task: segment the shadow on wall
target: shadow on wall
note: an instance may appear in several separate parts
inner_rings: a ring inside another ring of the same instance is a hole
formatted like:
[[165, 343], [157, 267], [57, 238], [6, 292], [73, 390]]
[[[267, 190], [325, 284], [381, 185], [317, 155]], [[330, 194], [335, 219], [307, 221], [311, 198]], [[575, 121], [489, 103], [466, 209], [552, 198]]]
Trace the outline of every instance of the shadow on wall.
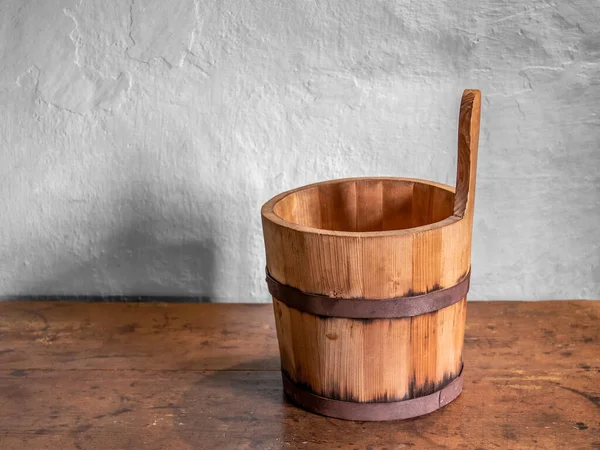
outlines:
[[[49, 278], [36, 281], [22, 290], [33, 295], [10, 296], [12, 299], [27, 300], [136, 301], [193, 302], [207, 303], [215, 298], [215, 257], [214, 224], [203, 198], [199, 198], [194, 194], [180, 190], [173, 201], [165, 200], [165, 196], [155, 195], [156, 185], [143, 182], [138, 184], [111, 209], [113, 217], [103, 218], [102, 223], [108, 222], [110, 230], [115, 230], [104, 239], [94, 240], [88, 245], [77, 246], [75, 253], [64, 253], [55, 260], [54, 267], [43, 269], [39, 273], [51, 273]], [[98, 224], [83, 232], [86, 236], [101, 233]], [[74, 232], [70, 238], [77, 239]]]

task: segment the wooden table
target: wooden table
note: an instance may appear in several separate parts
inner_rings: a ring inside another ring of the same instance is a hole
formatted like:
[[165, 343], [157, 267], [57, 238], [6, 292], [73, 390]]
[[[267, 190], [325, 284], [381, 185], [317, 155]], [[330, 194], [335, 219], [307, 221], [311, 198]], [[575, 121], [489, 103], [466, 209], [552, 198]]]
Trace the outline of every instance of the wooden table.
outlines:
[[600, 448], [600, 301], [469, 303], [465, 358], [465, 386], [463, 394], [453, 404], [428, 416], [403, 422], [374, 423], [341, 421], [307, 413], [286, 402], [282, 394], [278, 353], [271, 305], [225, 304], [10, 302], [0, 303], [0, 449], [165, 449], [275, 449], [348, 448], [353, 449], [442, 448], [493, 449], [526, 448], [555, 449]]

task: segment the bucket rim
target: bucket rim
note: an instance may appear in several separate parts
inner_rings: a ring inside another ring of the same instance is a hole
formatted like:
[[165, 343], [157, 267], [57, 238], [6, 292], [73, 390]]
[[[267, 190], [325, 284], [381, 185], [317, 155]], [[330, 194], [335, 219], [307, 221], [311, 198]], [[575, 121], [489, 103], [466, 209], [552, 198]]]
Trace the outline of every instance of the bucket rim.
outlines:
[[261, 208], [261, 215], [264, 219], [282, 227], [288, 228], [302, 233], [323, 235], [327, 236], [350, 237], [380, 237], [404, 235], [431, 231], [451, 225], [465, 218], [455, 215], [451, 215], [439, 221], [415, 227], [393, 230], [360, 232], [356, 231], [331, 230], [303, 225], [293, 222], [284, 219], [275, 213], [274, 209], [277, 204], [286, 197], [294, 193], [321, 185], [333, 184], [345, 182], [369, 180], [381, 180], [410, 182], [428, 185], [436, 187], [455, 194], [455, 188], [445, 184], [429, 180], [415, 178], [393, 177], [350, 177], [323, 181], [301, 186], [281, 193], [268, 200]]

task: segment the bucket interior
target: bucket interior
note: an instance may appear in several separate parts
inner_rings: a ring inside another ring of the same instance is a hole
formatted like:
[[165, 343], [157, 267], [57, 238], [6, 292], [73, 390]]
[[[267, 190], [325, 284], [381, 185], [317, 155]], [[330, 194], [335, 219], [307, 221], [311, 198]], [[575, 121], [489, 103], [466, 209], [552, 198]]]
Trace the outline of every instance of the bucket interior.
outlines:
[[353, 179], [321, 183], [297, 190], [285, 196], [274, 205], [274, 213], [286, 221], [305, 226], [328, 230], [359, 232], [385, 231], [412, 228], [434, 223], [449, 217], [453, 214], [454, 193], [448, 189], [425, 182], [402, 179]]

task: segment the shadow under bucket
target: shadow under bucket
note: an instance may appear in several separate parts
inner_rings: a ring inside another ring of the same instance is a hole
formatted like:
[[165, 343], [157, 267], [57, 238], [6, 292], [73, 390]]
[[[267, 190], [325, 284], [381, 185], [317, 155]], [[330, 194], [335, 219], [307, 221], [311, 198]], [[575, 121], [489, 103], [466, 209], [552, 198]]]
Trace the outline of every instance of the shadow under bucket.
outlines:
[[267, 263], [267, 283], [273, 299], [285, 392], [290, 399], [307, 410], [333, 417], [352, 420], [387, 420], [411, 418], [435, 411], [456, 398], [462, 390], [462, 357], [466, 312], [466, 296], [469, 285], [471, 246], [480, 109], [480, 91], [468, 90], [463, 93], [459, 119], [457, 176], [456, 188], [425, 180], [397, 178], [362, 178], [335, 180], [302, 187], [276, 196], [261, 208]]

